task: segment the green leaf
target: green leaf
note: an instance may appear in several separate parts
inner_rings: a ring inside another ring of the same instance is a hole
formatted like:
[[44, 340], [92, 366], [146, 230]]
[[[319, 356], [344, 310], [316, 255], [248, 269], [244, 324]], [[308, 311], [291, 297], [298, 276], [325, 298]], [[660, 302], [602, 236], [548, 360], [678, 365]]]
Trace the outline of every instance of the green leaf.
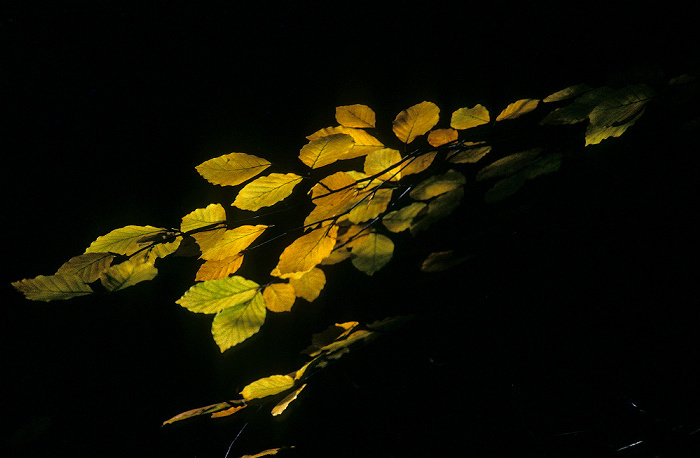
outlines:
[[214, 318], [212, 325], [212, 332], [215, 341], [222, 352], [236, 345], [258, 332], [264, 322], [266, 314], [266, 308], [262, 294], [258, 292], [248, 301], [221, 310]]
[[302, 177], [292, 173], [285, 174], [273, 173], [267, 176], [258, 178], [249, 183], [241, 189], [232, 205], [244, 210], [256, 211], [263, 207], [271, 206], [283, 200], [291, 194], [295, 186], [301, 182]]
[[589, 114], [593, 109], [597, 105], [603, 100], [611, 96], [615, 91], [609, 87], [602, 87], [586, 92], [578, 97], [568, 106], [555, 110], [547, 115], [540, 123], [543, 125], [551, 125], [574, 124], [586, 120]]
[[61, 275], [78, 274], [85, 283], [90, 283], [99, 279], [101, 272], [110, 267], [111, 263], [116, 256], [108, 253], [86, 253], [72, 258], [61, 266], [55, 274]]
[[393, 242], [387, 237], [381, 234], [371, 233], [360, 239], [353, 247], [351, 251], [353, 256], [352, 263], [357, 269], [371, 276], [389, 262], [393, 254], [394, 246]]
[[555, 93], [550, 95], [543, 99], [543, 103], [549, 103], [561, 101], [570, 98], [575, 97], [592, 89], [585, 84], [578, 84], [566, 88]]
[[382, 219], [382, 221], [385, 227], [392, 232], [400, 232], [410, 228], [412, 226], [414, 219], [422, 213], [427, 206], [427, 204], [420, 202], [415, 202], [398, 210], [387, 213]]
[[214, 280], [206, 281], [193, 285], [176, 303], [194, 312], [201, 313], [216, 313], [224, 309], [240, 305], [249, 301], [256, 295], [260, 288], [258, 284], [252, 281], [239, 276], [233, 276]]
[[244, 400], [248, 401], [278, 394], [287, 390], [288, 390], [294, 386], [295, 380], [293, 377], [286, 375], [273, 375], [255, 381], [244, 387], [240, 394], [243, 396]]
[[230, 153], [206, 161], [196, 167], [196, 169], [201, 176], [211, 183], [216, 185], [233, 186], [240, 184], [259, 174], [272, 164], [268, 161], [256, 156], [243, 153]]
[[82, 275], [78, 274], [69, 274], [65, 275], [39, 276], [33, 279], [25, 279], [12, 283], [13, 287], [24, 295], [29, 300], [41, 301], [62, 300], [85, 295], [92, 293], [91, 288], [82, 279]]
[[590, 112], [589, 117], [591, 125], [604, 126], [618, 126], [627, 123], [634, 118], [637, 118], [647, 103], [652, 100], [655, 94], [653, 90], [645, 84], [638, 84], [621, 89], [615, 92], [615, 94], [607, 98], [600, 103]]
[[486, 203], [494, 203], [503, 200], [512, 195], [522, 187], [526, 181], [525, 175], [521, 173], [518, 173], [503, 179], [496, 182], [492, 188], [487, 191], [484, 198]]
[[168, 233], [166, 229], [149, 226], [140, 226], [130, 225], [119, 229], [114, 230], [103, 236], [98, 237], [87, 249], [85, 253], [104, 253], [108, 252], [126, 255], [132, 254], [150, 243], [141, 239]]

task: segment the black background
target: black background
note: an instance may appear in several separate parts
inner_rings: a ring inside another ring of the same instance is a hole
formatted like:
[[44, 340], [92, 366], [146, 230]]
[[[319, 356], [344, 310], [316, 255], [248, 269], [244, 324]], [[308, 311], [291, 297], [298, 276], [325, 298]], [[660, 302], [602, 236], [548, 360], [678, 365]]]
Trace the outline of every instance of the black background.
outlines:
[[[294, 1], [209, 9], [185, 2], [23, 4], [2, 6], [4, 243], [2, 362], [4, 456], [144, 456], [221, 457], [246, 420], [250, 421], [229, 456], [294, 444], [302, 456], [688, 456], [697, 456], [699, 420], [697, 310], [692, 191], [695, 179], [691, 136], [653, 137], [655, 121], [675, 125], [660, 114], [531, 187], [515, 200], [477, 216], [454, 218], [414, 243], [398, 243], [396, 260], [372, 279], [343, 266], [327, 270], [328, 286], [314, 304], [299, 304], [289, 316], [271, 317], [256, 338], [221, 356], [209, 333], [211, 318], [192, 314], [173, 303], [193, 281], [196, 265], [183, 259], [162, 264], [157, 280], [111, 295], [44, 304], [24, 301], [8, 283], [49, 273], [108, 231], [129, 224], [176, 227], [182, 215], [213, 202], [231, 202], [230, 192], [207, 184], [193, 168], [206, 159], [237, 150], [272, 159], [279, 171], [298, 170], [297, 155], [308, 134], [334, 123], [334, 106], [363, 102], [373, 108], [386, 132], [397, 112], [425, 99], [439, 104], [444, 117], [457, 108], [483, 103], [494, 113], [521, 97], [541, 97], [580, 81], [594, 86], [631, 67], [658, 68], [668, 77], [697, 69], [698, 39], [691, 12], [667, 3], [646, 7], [636, 3], [482, 2], [303, 6]], [[404, 311], [442, 311], [351, 355], [315, 377], [293, 409], [273, 422], [264, 411], [218, 420], [198, 419], [161, 428], [160, 422], [181, 411], [231, 398], [254, 378], [294, 370], [305, 361], [297, 356], [312, 334], [339, 320], [369, 321]], [[456, 271], [434, 277], [417, 274], [419, 256], [454, 242], [478, 255]]]

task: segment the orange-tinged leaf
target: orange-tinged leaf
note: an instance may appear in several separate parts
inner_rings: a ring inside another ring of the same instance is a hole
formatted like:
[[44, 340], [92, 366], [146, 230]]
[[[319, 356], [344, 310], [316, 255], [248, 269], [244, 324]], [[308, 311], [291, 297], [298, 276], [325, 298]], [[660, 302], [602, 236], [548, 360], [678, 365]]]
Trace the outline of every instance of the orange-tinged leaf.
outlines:
[[423, 135], [435, 126], [439, 120], [439, 109], [434, 103], [426, 101], [413, 106], [399, 113], [393, 122], [393, 131], [398, 138], [403, 142], [407, 144], [412, 142], [417, 137]]
[[198, 270], [195, 279], [197, 281], [201, 281], [214, 280], [226, 277], [238, 271], [242, 263], [244, 257], [242, 253], [235, 254], [236, 255], [219, 260], [208, 260], [203, 263]]
[[300, 150], [299, 159], [306, 165], [314, 169], [327, 165], [342, 159], [346, 159], [348, 154], [354, 146], [354, 139], [349, 135], [340, 133], [316, 139], [311, 141]]
[[24, 295], [28, 300], [45, 301], [69, 299], [73, 297], [86, 295], [92, 293], [91, 288], [82, 280], [82, 276], [78, 274], [69, 274], [65, 275], [39, 276], [33, 279], [26, 279], [12, 283], [13, 287]]
[[267, 176], [258, 178], [249, 183], [241, 189], [232, 205], [244, 210], [256, 211], [263, 207], [267, 207], [283, 200], [291, 194], [295, 186], [301, 182], [302, 177], [292, 173], [284, 174], [273, 173]]
[[243, 396], [244, 400], [248, 401], [278, 394], [291, 388], [294, 386], [295, 379], [293, 377], [286, 375], [273, 375], [255, 381], [244, 387], [240, 394]]
[[496, 121], [500, 121], [510, 119], [514, 119], [532, 111], [537, 107], [539, 103], [539, 99], [521, 99], [509, 105], [500, 113], [496, 119]]
[[385, 180], [398, 181], [401, 177], [401, 173], [400, 168], [396, 165], [400, 163], [402, 159], [400, 152], [397, 150], [389, 148], [384, 148], [384, 149], [368, 154], [365, 159], [364, 166], [364, 173], [369, 176], [372, 176], [384, 172], [386, 172], [376, 178], [380, 180]]
[[370, 128], [375, 127], [376, 120], [374, 111], [366, 105], [358, 104], [353, 105], [343, 106], [336, 107], [336, 119], [341, 126], [353, 128]]
[[234, 406], [228, 409], [212, 413], [211, 418], [218, 418], [232, 415], [232, 414], [245, 408], [247, 406], [245, 404], [238, 406]]
[[196, 167], [196, 169], [201, 176], [211, 183], [216, 185], [233, 186], [240, 184], [259, 174], [271, 165], [269, 161], [256, 156], [244, 153], [230, 153], [206, 161]]
[[222, 352], [236, 345], [258, 332], [264, 322], [266, 314], [266, 309], [263, 296], [258, 292], [252, 299], [234, 306], [229, 307], [222, 310], [214, 317], [212, 324], [212, 336]]
[[390, 239], [382, 234], [372, 233], [361, 239], [358, 243], [354, 245], [351, 251], [353, 256], [352, 263], [357, 269], [369, 275], [371, 275], [387, 264], [393, 255], [394, 245]]
[[236, 255], [245, 249], [266, 230], [268, 226], [264, 225], [244, 225], [230, 230], [226, 230], [223, 234], [217, 241], [215, 245], [203, 250], [201, 257], [206, 260], [219, 260], [231, 257]]
[[296, 297], [295, 289], [289, 283], [273, 283], [266, 287], [263, 292], [263, 296], [265, 300], [265, 304], [268, 310], [275, 312], [283, 312], [290, 311], [295, 301]]
[[273, 408], [271, 412], [273, 416], [277, 416], [284, 412], [290, 403], [295, 400], [301, 391], [305, 388], [307, 384], [304, 384], [289, 394]]
[[298, 279], [292, 278], [289, 279], [289, 283], [292, 287], [296, 296], [311, 302], [316, 299], [325, 285], [326, 279], [324, 272], [320, 269], [315, 267]]
[[78, 274], [85, 283], [90, 283], [99, 279], [100, 273], [109, 267], [116, 256], [108, 253], [88, 253], [72, 258], [61, 266], [56, 273], [58, 275]]
[[289, 447], [280, 447], [272, 449], [268, 449], [253, 455], [243, 455], [238, 458], [260, 458], [264, 456], [276, 455], [279, 451], [290, 449], [294, 449], [294, 445]]
[[436, 147], [458, 140], [458, 132], [453, 129], [436, 129], [431, 131], [428, 135], [428, 142], [431, 146]]
[[474, 127], [490, 122], [490, 116], [488, 110], [483, 106], [478, 104], [472, 108], [461, 108], [452, 113], [451, 121], [450, 124], [452, 128], [460, 130], [468, 129]]
[[429, 167], [432, 163], [438, 151], [429, 151], [431, 152], [424, 153], [412, 158], [407, 161], [406, 165], [402, 167], [402, 175], [405, 176], [422, 172]]
[[330, 227], [324, 226], [300, 237], [287, 247], [280, 256], [279, 261], [272, 274], [282, 278], [298, 278], [316, 266], [325, 258], [330, 254], [334, 247], [338, 228], [335, 224]]

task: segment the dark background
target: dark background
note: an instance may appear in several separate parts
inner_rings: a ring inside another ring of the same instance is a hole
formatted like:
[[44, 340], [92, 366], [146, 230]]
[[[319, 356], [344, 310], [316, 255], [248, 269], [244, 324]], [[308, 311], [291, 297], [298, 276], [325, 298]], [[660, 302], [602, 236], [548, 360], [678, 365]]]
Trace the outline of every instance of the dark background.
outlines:
[[[189, 313], [173, 303], [192, 283], [196, 266], [184, 259], [164, 263], [156, 280], [112, 295], [45, 304], [25, 301], [8, 283], [51, 273], [100, 235], [127, 224], [177, 226], [182, 215], [213, 202], [231, 202], [231, 192], [208, 184], [195, 173], [194, 165], [234, 150], [266, 157], [281, 171], [298, 170], [297, 155], [306, 135], [334, 123], [334, 106], [361, 102], [374, 108], [386, 133], [397, 112], [425, 99], [439, 104], [444, 118], [457, 108], [482, 103], [495, 113], [520, 97], [543, 97], [574, 83], [601, 84], [628, 68], [660, 69], [666, 78], [698, 69], [698, 35], [691, 12], [668, 2], [647, 7], [634, 3], [488, 2], [303, 6], [294, 1], [208, 9], [185, 2], [2, 4], [4, 249], [2, 346], [4, 456], [144, 456], [221, 457], [246, 420], [250, 422], [230, 453], [234, 456], [294, 444], [303, 456], [698, 456], [700, 416], [695, 252], [692, 248], [696, 143], [674, 129], [676, 112], [658, 111], [622, 136], [575, 158], [554, 175], [531, 185], [509, 203], [451, 219], [414, 243], [397, 241], [397, 259], [371, 279], [344, 265], [327, 270], [328, 286], [313, 304], [298, 304], [288, 316], [271, 317], [256, 337], [221, 356], [209, 332], [211, 318]], [[197, 419], [161, 428], [160, 422], [181, 411], [231, 398], [254, 378], [296, 370], [310, 335], [339, 320], [369, 321], [404, 311], [439, 311], [366, 348], [358, 349], [316, 377], [282, 419], [270, 420], [265, 411], [217, 420]], [[454, 243], [478, 256], [450, 273], [428, 276], [416, 272], [420, 256]]]

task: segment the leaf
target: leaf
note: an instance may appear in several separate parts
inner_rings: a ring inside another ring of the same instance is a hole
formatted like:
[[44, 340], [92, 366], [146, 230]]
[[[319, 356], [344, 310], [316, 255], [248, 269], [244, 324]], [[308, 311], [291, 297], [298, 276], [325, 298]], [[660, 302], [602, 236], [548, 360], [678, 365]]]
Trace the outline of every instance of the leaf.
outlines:
[[116, 256], [108, 253], [86, 253], [72, 258], [61, 266], [55, 274], [61, 275], [78, 274], [84, 283], [89, 283], [96, 281], [99, 277], [101, 272], [110, 267], [111, 263]]
[[562, 90], [548, 96], [542, 102], [546, 103], [556, 102], [568, 99], [579, 95], [592, 89], [584, 84], [578, 84], [566, 88]]
[[476, 181], [480, 181], [486, 179], [513, 174], [514, 173], [530, 164], [542, 152], [542, 148], [538, 147], [508, 156], [497, 161], [485, 167], [476, 174]]
[[430, 227], [433, 223], [450, 214], [458, 207], [464, 195], [464, 186], [459, 186], [452, 190], [438, 196], [430, 201], [422, 217], [414, 221], [410, 227], [410, 233], [414, 236]]
[[300, 237], [290, 244], [281, 254], [277, 265], [271, 274], [282, 278], [298, 278], [316, 266], [326, 257], [331, 253], [335, 244], [335, 239], [338, 229], [335, 224], [330, 227], [322, 227]]
[[431, 253], [423, 262], [420, 269], [424, 272], [441, 272], [449, 269], [467, 260], [470, 257], [456, 257], [453, 250], [447, 250], [449, 251], [435, 252]]
[[234, 406], [228, 409], [212, 413], [211, 418], [218, 418], [222, 417], [229, 416], [243, 409], [248, 405], [244, 404], [239, 406]]
[[640, 114], [644, 107], [655, 95], [654, 90], [645, 84], [639, 84], [626, 87], [615, 92], [615, 94], [607, 98], [600, 103], [590, 112], [589, 117], [591, 125], [604, 126], [617, 126], [625, 124]]
[[289, 394], [273, 408], [271, 412], [273, 416], [277, 416], [284, 412], [290, 403], [296, 399], [299, 394], [308, 384], [304, 384]]
[[450, 124], [452, 128], [460, 130], [468, 129], [474, 127], [488, 123], [490, 120], [489, 111], [483, 106], [478, 104], [471, 108], [461, 108], [453, 112]]
[[432, 163], [438, 151], [430, 151], [430, 152], [418, 155], [409, 159], [406, 164], [402, 168], [401, 172], [403, 176], [420, 173], [428, 168]]
[[259, 174], [271, 165], [270, 162], [262, 158], [244, 153], [230, 153], [206, 161], [195, 167], [199, 174], [209, 182], [216, 185], [233, 186], [240, 184]]
[[597, 144], [606, 139], [612, 137], [619, 137], [640, 118], [644, 111], [643, 109], [638, 115], [627, 122], [625, 124], [613, 126], [606, 126], [594, 124], [589, 124], [586, 130], [585, 142], [585, 146]]
[[299, 159], [306, 165], [314, 169], [327, 165], [342, 159], [346, 159], [348, 154], [354, 145], [354, 139], [349, 135], [340, 133], [318, 138], [311, 141], [300, 150]]
[[211, 204], [204, 208], [197, 209], [182, 218], [181, 226], [180, 230], [183, 232], [189, 232], [203, 227], [215, 225], [220, 223], [222, 224], [226, 222], [226, 215], [225, 210], [221, 204]]
[[524, 184], [527, 178], [522, 174], [519, 173], [503, 179], [495, 183], [493, 187], [486, 192], [484, 199], [486, 203], [494, 203], [503, 200], [517, 192]]
[[369, 176], [373, 176], [384, 172], [386, 172], [376, 178], [380, 180], [385, 180], [398, 181], [401, 177], [401, 169], [396, 165], [400, 163], [402, 159], [400, 152], [397, 150], [389, 148], [384, 148], [384, 149], [368, 154], [365, 159], [364, 164], [364, 173]]
[[357, 269], [371, 276], [389, 262], [393, 254], [394, 246], [393, 242], [387, 237], [381, 234], [372, 233], [365, 237], [352, 248], [351, 252], [353, 256], [352, 263]]
[[216, 313], [224, 309], [238, 306], [251, 300], [257, 293], [259, 289], [259, 285], [252, 281], [239, 276], [232, 276], [219, 279], [206, 281], [193, 285], [176, 303], [184, 307], [193, 312], [200, 313]]
[[560, 152], [555, 154], [551, 154], [536, 161], [523, 171], [528, 179], [531, 179], [557, 171], [560, 167], [562, 162], [563, 156]]
[[301, 297], [307, 301], [311, 302], [317, 298], [326, 283], [326, 278], [324, 272], [320, 269], [315, 267], [308, 272], [297, 279], [293, 278], [289, 278], [289, 285], [293, 286], [294, 293], [297, 297]]
[[436, 147], [458, 140], [458, 132], [453, 129], [436, 129], [431, 131], [428, 135], [428, 142], [431, 146]]
[[218, 260], [227, 258], [238, 254], [245, 249], [263, 233], [269, 226], [263, 225], [243, 225], [230, 230], [226, 230], [217, 241], [215, 245], [203, 250], [201, 257], [207, 260]]
[[107, 291], [117, 291], [144, 281], [151, 280], [156, 277], [158, 270], [154, 265], [155, 257], [147, 256], [138, 256], [111, 267], [100, 274], [100, 281]]
[[359, 325], [359, 322], [353, 321], [351, 322], [337, 323], [328, 327], [323, 331], [312, 335], [312, 344], [302, 352], [312, 357], [318, 356], [321, 352], [321, 349], [334, 342], [343, 339]]
[[609, 87], [602, 87], [586, 92], [578, 97], [568, 106], [555, 110], [547, 115], [539, 124], [550, 125], [573, 124], [586, 120], [589, 114], [595, 106], [603, 100], [611, 96], [615, 91]]
[[412, 142], [417, 137], [423, 135], [435, 126], [439, 120], [439, 109], [433, 102], [422, 102], [407, 109], [399, 113], [393, 122], [393, 131], [398, 138], [403, 142], [407, 144]]
[[132, 254], [148, 244], [139, 241], [143, 238], [166, 233], [166, 229], [149, 226], [140, 226], [130, 225], [112, 231], [105, 235], [97, 238], [87, 249], [85, 253], [104, 253], [108, 252], [126, 255]]
[[33, 279], [25, 279], [11, 283], [14, 288], [25, 296], [29, 300], [41, 301], [62, 300], [85, 295], [92, 293], [92, 289], [82, 280], [81, 274], [58, 274], [50, 276], [39, 276]]
[[260, 458], [264, 456], [276, 455], [279, 451], [286, 450], [294, 448], [294, 446], [289, 446], [291, 447], [280, 447], [272, 449], [268, 449], [264, 451], [257, 453], [253, 455], [244, 455], [239, 458]]
[[323, 128], [311, 135], [306, 137], [308, 140], [312, 140], [331, 135], [340, 133], [350, 135], [354, 141], [354, 146], [346, 154], [342, 159], [351, 159], [357, 157], [363, 156], [377, 150], [384, 148], [384, 145], [374, 137], [363, 130], [338, 126], [334, 127]]
[[273, 312], [283, 312], [290, 311], [296, 299], [296, 293], [294, 288], [289, 283], [274, 283], [269, 285], [264, 289], [263, 294], [266, 307]]
[[317, 222], [338, 217], [351, 209], [361, 197], [360, 192], [357, 188], [355, 179], [349, 174], [345, 172], [337, 172], [323, 179], [311, 189], [312, 201], [316, 206], [306, 218], [304, 222], [305, 227]]
[[293, 377], [286, 375], [273, 375], [255, 381], [244, 387], [240, 393], [243, 397], [244, 400], [248, 401], [278, 394], [291, 388], [294, 386], [295, 380]]
[[420, 202], [415, 202], [399, 210], [390, 212], [383, 217], [382, 221], [385, 227], [392, 232], [400, 232], [410, 228], [413, 223], [413, 221], [427, 206], [427, 204]]
[[393, 190], [391, 189], [378, 189], [372, 193], [368, 195], [362, 200], [355, 204], [348, 214], [348, 220], [356, 224], [373, 219], [385, 211], [390, 203], [392, 198]]
[[257, 293], [248, 301], [221, 310], [214, 318], [212, 325], [212, 332], [215, 341], [222, 352], [236, 345], [258, 332], [264, 322], [266, 314], [266, 309], [263, 297], [261, 293]]
[[431, 198], [445, 193], [462, 186], [466, 183], [466, 178], [460, 173], [454, 170], [450, 169], [445, 174], [432, 176], [422, 181], [410, 192], [410, 196], [416, 200], [427, 200]]
[[206, 260], [200, 267], [197, 272], [195, 279], [197, 281], [201, 281], [214, 280], [226, 277], [236, 272], [241, 267], [244, 256], [241, 252], [237, 254], [220, 260]]
[[210, 405], [203, 407], [190, 410], [179, 414], [162, 423], [165, 425], [196, 416], [219, 412], [229, 409], [229, 410], [233, 408], [239, 410], [247, 406], [243, 400], [232, 400]]
[[356, 105], [340, 106], [336, 108], [336, 119], [339, 124], [345, 127], [356, 128], [371, 128], [375, 127], [375, 114], [372, 109], [365, 105], [355, 104]]
[[459, 151], [455, 154], [449, 157], [448, 160], [453, 163], [461, 164], [466, 163], [476, 163], [487, 154], [491, 151], [492, 147], [489, 145], [485, 146], [477, 146], [463, 150]]
[[289, 196], [292, 192], [295, 186], [301, 182], [302, 177], [292, 173], [284, 174], [273, 173], [265, 177], [258, 178], [249, 183], [241, 189], [232, 205], [244, 210], [256, 211], [263, 207], [271, 206]]
[[514, 119], [532, 111], [538, 106], [539, 99], [521, 99], [509, 105], [500, 113], [496, 119], [496, 121], [500, 121], [510, 119]]

